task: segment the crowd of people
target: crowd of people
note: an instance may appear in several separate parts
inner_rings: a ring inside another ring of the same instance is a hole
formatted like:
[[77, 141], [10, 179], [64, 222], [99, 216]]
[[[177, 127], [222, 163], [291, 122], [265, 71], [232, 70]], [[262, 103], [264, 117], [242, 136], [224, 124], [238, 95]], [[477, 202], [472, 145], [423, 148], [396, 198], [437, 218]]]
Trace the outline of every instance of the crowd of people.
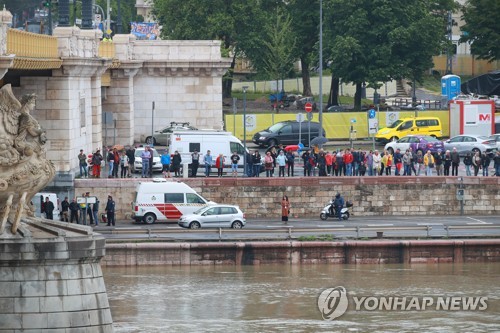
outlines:
[[[95, 201], [90, 199], [90, 193], [87, 192], [82, 194], [82, 198], [89, 198], [88, 203], [87, 201], [80, 203], [77, 202], [77, 198], [75, 196], [70, 203], [67, 196], [61, 203], [61, 213], [60, 220], [66, 222], [75, 223], [83, 225], [92, 225], [99, 226], [99, 208], [100, 202], [96, 196]], [[100, 216], [102, 222], [107, 223], [107, 226], [115, 226], [115, 202], [110, 194], [105, 207], [105, 213]], [[54, 219], [53, 213], [55, 209], [54, 203], [50, 201], [49, 197], [46, 197], [41, 207], [41, 212], [44, 213], [46, 218], [52, 220]]]
[[418, 176], [422, 175], [431, 176], [457, 176], [459, 167], [462, 163], [465, 167], [466, 176], [478, 175], [489, 176], [489, 169], [493, 164], [495, 176], [500, 176], [500, 150], [493, 157], [485, 153], [468, 153], [462, 159], [456, 149], [443, 151], [439, 149], [434, 153], [429, 150], [424, 153], [419, 149], [416, 153], [410, 148], [403, 152], [398, 149], [393, 153], [387, 150], [380, 152], [376, 150], [364, 151], [360, 149], [346, 149], [330, 152], [316, 147], [312, 150], [307, 149], [303, 152], [299, 153], [291, 151], [287, 151], [281, 146], [270, 148], [262, 158], [258, 150], [247, 156], [246, 173], [248, 177], [259, 177], [264, 168], [267, 177], [273, 177], [277, 166], [279, 177], [285, 177], [285, 168], [288, 177], [293, 177], [296, 158], [303, 163], [303, 176], [372, 176], [391, 175]]
[[[422, 175], [431, 176], [457, 176], [459, 166], [463, 164], [465, 168], [466, 176], [489, 176], [491, 166], [493, 166], [492, 175], [500, 176], [500, 150], [492, 156], [486, 153], [474, 152], [469, 152], [462, 158], [454, 147], [452, 151], [438, 150], [434, 152], [419, 150], [415, 152], [410, 148], [403, 152], [398, 149], [393, 152], [386, 150], [382, 151], [374, 150], [365, 151], [360, 149], [341, 149], [337, 151], [327, 151], [315, 146], [313, 150], [307, 149], [301, 152], [285, 150], [282, 145], [270, 148], [262, 157], [258, 149], [246, 155], [245, 173], [247, 177], [258, 177], [265, 172], [266, 177], [274, 177], [277, 168], [277, 177], [295, 177], [295, 165], [301, 162], [303, 169], [303, 176], [372, 176], [391, 175], [418, 176]], [[190, 177], [196, 177], [201, 160], [204, 165], [204, 176], [209, 177], [214, 167], [217, 172], [217, 177], [222, 177], [226, 168], [230, 168], [231, 177], [237, 177], [240, 160], [244, 158], [235, 152], [227, 159], [223, 154], [213, 155], [209, 149], [204, 155], [196, 151], [191, 152]], [[135, 147], [128, 147], [120, 151], [115, 148], [108, 150], [106, 159], [108, 166], [108, 178], [124, 178], [131, 177], [131, 167], [135, 160]], [[81, 150], [78, 156], [80, 164], [80, 172], [81, 178], [88, 178], [90, 173], [87, 169], [89, 162], [92, 170], [91, 177], [96, 178], [101, 177], [101, 165], [104, 158], [98, 149], [93, 154], [88, 156]], [[178, 151], [171, 153], [166, 149], [161, 156], [162, 172], [165, 178], [170, 178], [172, 173], [177, 177], [181, 177], [182, 159]], [[142, 164], [142, 178], [153, 177], [153, 149], [147, 145], [141, 154]]]

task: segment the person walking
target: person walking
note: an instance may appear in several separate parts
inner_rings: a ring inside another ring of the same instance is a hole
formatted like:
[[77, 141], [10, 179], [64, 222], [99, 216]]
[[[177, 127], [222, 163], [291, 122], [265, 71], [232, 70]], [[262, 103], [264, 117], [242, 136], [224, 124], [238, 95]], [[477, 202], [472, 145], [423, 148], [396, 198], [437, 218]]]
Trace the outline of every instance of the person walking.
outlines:
[[83, 149], [81, 149], [79, 155], [78, 155], [80, 171], [80, 178], [88, 178], [88, 177], [87, 158], [83, 151]]
[[68, 197], [65, 197], [61, 204], [61, 208], [62, 214], [61, 221], [68, 222], [69, 222], [69, 208], [70, 204], [68, 200]]
[[167, 148], [161, 156], [162, 169], [162, 173], [165, 178], [170, 178], [171, 176], [170, 172], [171, 158], [171, 157], [169, 152]]
[[105, 210], [107, 215], [107, 226], [115, 226], [115, 203], [111, 195], [108, 195], [108, 198]]
[[217, 169], [217, 175], [220, 179], [223, 175], [223, 172], [225, 161], [224, 155], [221, 152], [216, 159], [215, 165]]
[[147, 174], [148, 176], [149, 169], [149, 165], [150, 161], [151, 153], [149, 150], [149, 146], [146, 146], [146, 149], [141, 153], [142, 165], [142, 172], [141, 174], [142, 178], [146, 178]]
[[192, 160], [191, 167], [191, 177], [196, 177], [199, 166], [200, 152], [199, 154], [195, 148], [193, 152], [191, 155]]
[[77, 204], [76, 199], [77, 198], [73, 198], [72, 202], [69, 204], [70, 216], [70, 223], [74, 223], [74, 221], [77, 223], [79, 223], [79, 218], [78, 213], [80, 209], [80, 206]]
[[288, 218], [290, 213], [290, 203], [288, 197], [285, 195], [283, 195], [281, 202], [281, 209], [282, 221], [286, 223], [288, 222]]
[[53, 220], [53, 212], [55, 208], [54, 204], [50, 201], [49, 197], [46, 197], [46, 199], [44, 205], [44, 211], [46, 215], [46, 218], [50, 220]]
[[210, 175], [211, 168], [213, 163], [213, 158], [211, 154], [210, 150], [207, 150], [207, 154], [204, 157], [205, 175], [205, 177], [209, 177]]

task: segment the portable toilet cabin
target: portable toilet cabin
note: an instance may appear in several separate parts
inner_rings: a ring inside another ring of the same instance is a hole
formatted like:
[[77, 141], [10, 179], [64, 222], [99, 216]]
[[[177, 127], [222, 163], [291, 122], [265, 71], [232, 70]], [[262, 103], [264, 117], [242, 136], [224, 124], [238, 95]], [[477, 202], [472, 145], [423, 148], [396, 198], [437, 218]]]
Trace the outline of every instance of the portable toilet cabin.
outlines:
[[495, 133], [495, 106], [494, 101], [488, 100], [452, 100], [450, 102], [449, 111], [450, 137], [462, 134], [474, 134], [478, 135], [489, 136]]
[[461, 80], [459, 76], [455, 75], [446, 75], [441, 78], [441, 91], [442, 99], [446, 102], [453, 99], [461, 93]]

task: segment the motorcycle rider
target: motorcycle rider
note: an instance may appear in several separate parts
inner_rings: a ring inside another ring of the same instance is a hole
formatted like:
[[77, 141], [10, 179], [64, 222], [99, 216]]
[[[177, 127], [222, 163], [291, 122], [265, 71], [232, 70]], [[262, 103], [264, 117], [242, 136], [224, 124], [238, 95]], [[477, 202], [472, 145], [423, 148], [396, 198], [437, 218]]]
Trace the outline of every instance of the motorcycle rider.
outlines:
[[[335, 210], [336, 214], [337, 215], [339, 220], [342, 220], [342, 216], [341, 211], [345, 203], [343, 198], [340, 193], [337, 193], [334, 200], [332, 205]], [[329, 208], [332, 209], [332, 207]], [[334, 216], [333, 213], [332, 216]]]

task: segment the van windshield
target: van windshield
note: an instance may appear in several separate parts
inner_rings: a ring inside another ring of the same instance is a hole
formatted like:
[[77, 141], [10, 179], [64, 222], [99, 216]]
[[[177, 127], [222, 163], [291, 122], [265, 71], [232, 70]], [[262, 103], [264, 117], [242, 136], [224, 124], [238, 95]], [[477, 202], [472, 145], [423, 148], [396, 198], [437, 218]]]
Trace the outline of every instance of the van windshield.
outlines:
[[268, 131], [272, 133], [276, 133], [280, 131], [285, 125], [284, 123], [277, 123], [273, 125], [274, 126], [269, 127]]
[[390, 128], [395, 128], [400, 125], [403, 121], [401, 120], [396, 120], [394, 123], [387, 127]]

